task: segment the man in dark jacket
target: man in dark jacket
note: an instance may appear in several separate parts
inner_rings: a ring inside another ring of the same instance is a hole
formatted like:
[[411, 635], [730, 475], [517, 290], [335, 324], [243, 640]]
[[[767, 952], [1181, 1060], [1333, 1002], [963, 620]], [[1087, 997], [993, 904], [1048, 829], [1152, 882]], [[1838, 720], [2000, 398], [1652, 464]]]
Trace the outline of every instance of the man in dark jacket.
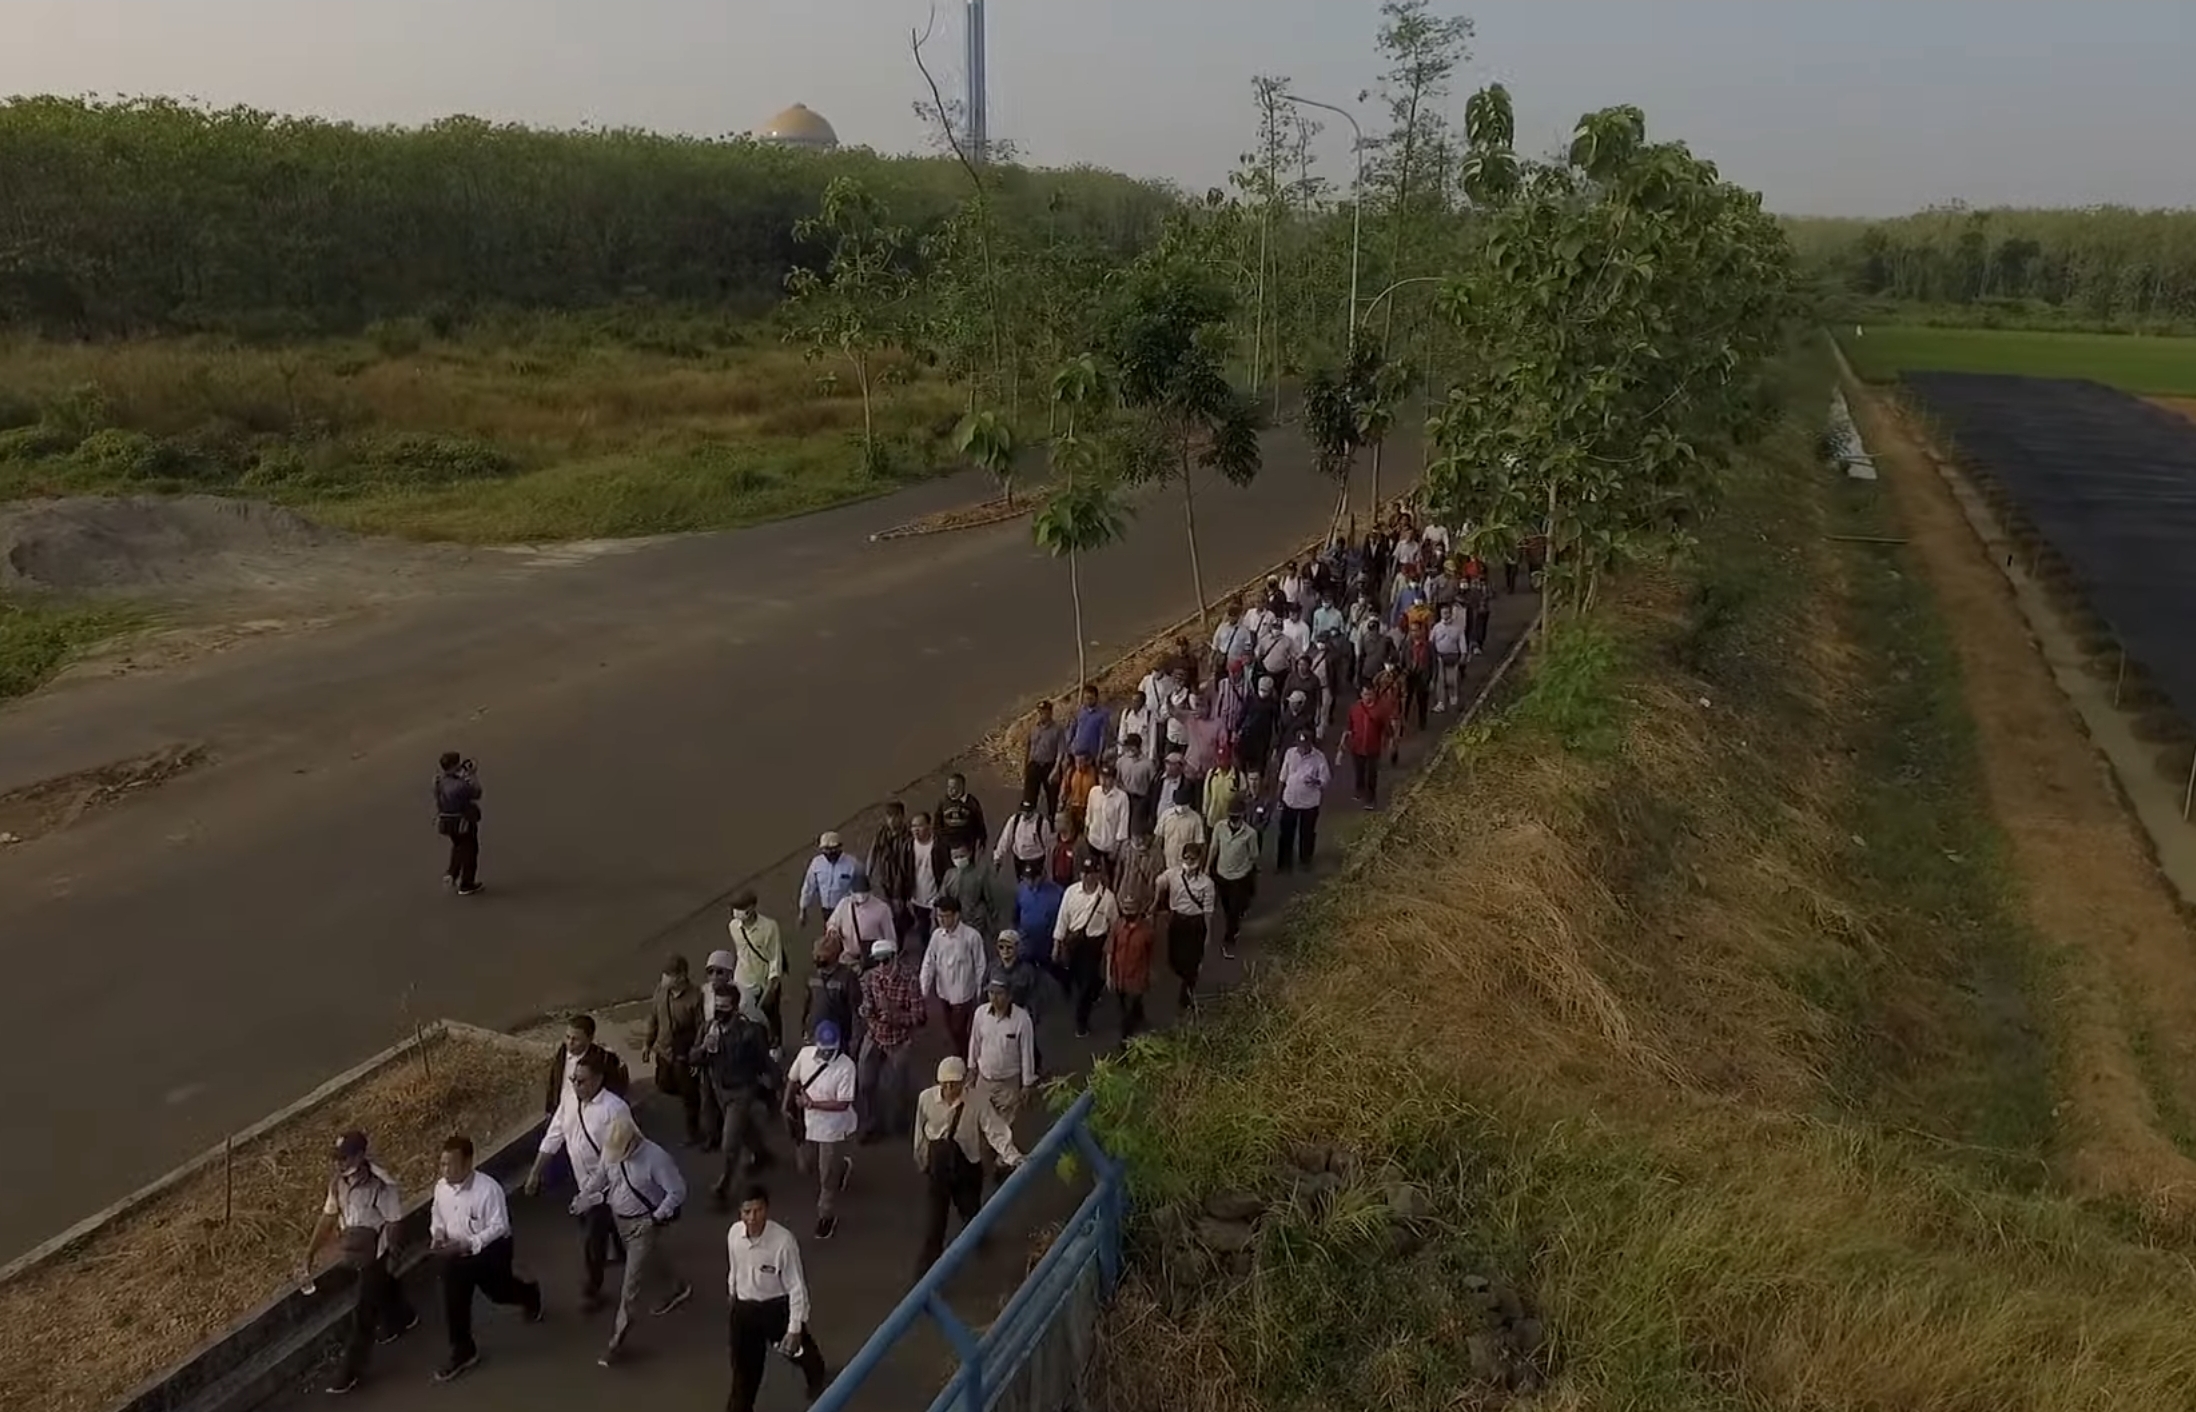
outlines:
[[597, 1026], [592, 1014], [580, 1013], [569, 1017], [563, 1044], [551, 1055], [548, 1065], [544, 1112], [553, 1116], [562, 1106], [575, 1066], [591, 1057], [604, 1077], [604, 1087], [620, 1099], [626, 1097], [629, 1087], [629, 1071], [615, 1053], [596, 1042]]
[[474, 763], [452, 750], [439, 756], [439, 772], [433, 783], [437, 830], [451, 845], [444, 883], [461, 896], [470, 896], [482, 890], [477, 878], [481, 791]]
[[867, 854], [866, 869], [874, 893], [890, 904], [899, 934], [904, 936], [912, 920], [910, 911], [914, 888], [915, 851], [913, 835], [903, 802], [893, 800], [886, 805], [883, 821]]
[[743, 1160], [750, 1157], [756, 1171], [770, 1165], [771, 1157], [764, 1143], [759, 1119], [776, 1086], [778, 1068], [772, 1051], [770, 1032], [753, 994], [737, 990], [728, 977], [712, 983], [715, 997], [711, 1014], [691, 1059], [711, 1087], [723, 1124], [721, 1143], [724, 1164], [711, 1193], [718, 1210], [726, 1209]]
[[836, 933], [828, 932], [816, 944], [813, 954], [814, 967], [809, 978], [802, 1023], [802, 1036], [812, 1038], [820, 1021], [830, 1020], [846, 1043], [856, 1040], [856, 1018], [861, 1002], [860, 967], [845, 959], [845, 944]]
[[968, 847], [973, 853], [984, 853], [989, 843], [990, 837], [981, 804], [967, 789], [965, 776], [955, 773], [948, 777], [944, 796], [933, 815], [939, 833], [949, 847]]

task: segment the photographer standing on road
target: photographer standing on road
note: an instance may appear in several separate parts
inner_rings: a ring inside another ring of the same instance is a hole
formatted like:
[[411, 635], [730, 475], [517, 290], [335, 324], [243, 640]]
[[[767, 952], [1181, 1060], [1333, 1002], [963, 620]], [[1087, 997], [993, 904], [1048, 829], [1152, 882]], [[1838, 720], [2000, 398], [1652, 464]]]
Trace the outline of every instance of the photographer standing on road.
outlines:
[[445, 883], [460, 896], [470, 896], [482, 890], [477, 878], [481, 790], [474, 761], [453, 751], [442, 753], [433, 787], [438, 832], [451, 842]]

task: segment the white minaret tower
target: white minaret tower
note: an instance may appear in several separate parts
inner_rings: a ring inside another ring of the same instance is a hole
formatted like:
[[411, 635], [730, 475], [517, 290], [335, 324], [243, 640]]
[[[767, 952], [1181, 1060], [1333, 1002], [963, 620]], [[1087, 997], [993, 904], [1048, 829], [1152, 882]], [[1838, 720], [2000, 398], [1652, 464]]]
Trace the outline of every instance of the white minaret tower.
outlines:
[[980, 164], [989, 160], [989, 134], [987, 105], [984, 0], [966, 0], [966, 57], [967, 85], [966, 108], [967, 135], [972, 159]]

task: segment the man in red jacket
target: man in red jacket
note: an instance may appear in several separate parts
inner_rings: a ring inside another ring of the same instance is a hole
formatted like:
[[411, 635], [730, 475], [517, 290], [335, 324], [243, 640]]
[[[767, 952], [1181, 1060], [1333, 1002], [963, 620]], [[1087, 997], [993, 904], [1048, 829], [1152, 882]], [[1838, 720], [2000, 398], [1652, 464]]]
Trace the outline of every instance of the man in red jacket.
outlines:
[[1389, 743], [1394, 727], [1394, 717], [1389, 702], [1378, 694], [1374, 686], [1368, 684], [1361, 689], [1358, 701], [1351, 706], [1344, 735], [1344, 745], [1353, 765], [1354, 791], [1361, 804], [1368, 809], [1376, 807], [1380, 758]]

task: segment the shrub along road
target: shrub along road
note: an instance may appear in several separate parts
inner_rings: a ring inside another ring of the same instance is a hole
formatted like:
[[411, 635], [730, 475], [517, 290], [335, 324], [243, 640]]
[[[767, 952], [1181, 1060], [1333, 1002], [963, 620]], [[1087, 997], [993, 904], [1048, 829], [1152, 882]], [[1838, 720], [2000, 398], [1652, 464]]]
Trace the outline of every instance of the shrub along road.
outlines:
[[[1073, 677], [1066, 571], [1031, 548], [1026, 523], [870, 547], [868, 534], [982, 491], [965, 478], [802, 520], [663, 543], [527, 582], [472, 587], [308, 636], [252, 644], [171, 672], [82, 683], [28, 699], [0, 714], [0, 791], [188, 740], [207, 743], [215, 764], [0, 855], [0, 961], [9, 977], [15, 1043], [58, 1064], [0, 1078], [0, 1102], [41, 1142], [0, 1155], [0, 1259], [22, 1252], [431, 1017], [499, 1024], [562, 1005], [645, 990], [669, 943], [702, 949], [727, 888], [811, 844], [815, 835], [968, 746], [1012, 704]], [[1298, 447], [1273, 441], [1258, 484], [1201, 496], [1207, 585], [1250, 577], [1323, 528], [1333, 497]], [[1171, 491], [1150, 502], [1131, 538], [1086, 564], [1085, 601], [1099, 662], [1184, 612], [1192, 594]], [[435, 754], [448, 747], [477, 756], [486, 789], [482, 897], [458, 901], [442, 892], [428, 797]], [[791, 927], [791, 889], [776, 887], [765, 905]]]

